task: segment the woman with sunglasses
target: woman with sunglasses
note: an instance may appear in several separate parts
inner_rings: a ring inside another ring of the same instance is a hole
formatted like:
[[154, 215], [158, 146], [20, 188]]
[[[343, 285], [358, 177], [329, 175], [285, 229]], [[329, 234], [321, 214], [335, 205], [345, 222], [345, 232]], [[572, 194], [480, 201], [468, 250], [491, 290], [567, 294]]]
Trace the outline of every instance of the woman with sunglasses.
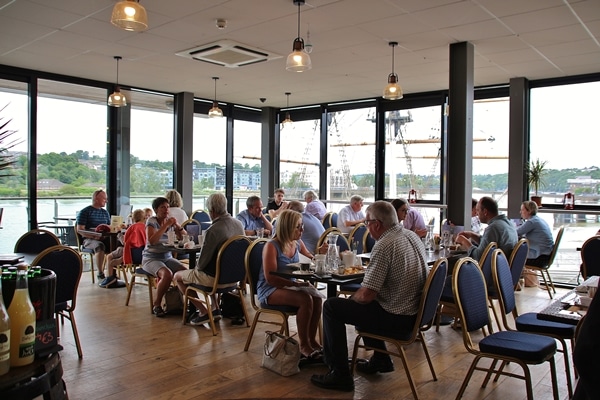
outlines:
[[[308, 282], [285, 278], [269, 273], [284, 268], [287, 264], [299, 262], [299, 253], [309, 258], [313, 257], [300, 238], [303, 230], [302, 216], [298, 211], [284, 210], [280, 214], [277, 220], [274, 238], [266, 244], [263, 253], [263, 268], [260, 272], [257, 284], [257, 292], [260, 302], [272, 305], [290, 306], [299, 308], [296, 315], [298, 334], [302, 356], [301, 363], [309, 363], [320, 362], [322, 358], [322, 348], [316, 339], [316, 335], [322, 311], [322, 298]], [[306, 290], [298, 289], [306, 286]]]

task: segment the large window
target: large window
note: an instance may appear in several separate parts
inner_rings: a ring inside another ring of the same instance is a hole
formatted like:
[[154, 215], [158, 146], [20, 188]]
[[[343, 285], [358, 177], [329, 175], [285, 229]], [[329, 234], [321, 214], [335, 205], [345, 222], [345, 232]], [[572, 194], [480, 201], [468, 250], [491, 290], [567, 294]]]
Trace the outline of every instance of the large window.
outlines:
[[[260, 196], [261, 184], [261, 123], [240, 120], [236, 120], [233, 127], [234, 133], [233, 193], [234, 203], [232, 208], [234, 216], [240, 211], [246, 209], [246, 200], [248, 196], [255, 195]], [[264, 207], [267, 202], [263, 199]]]
[[134, 91], [127, 91], [126, 95], [131, 106], [130, 147], [130, 187], [131, 203], [134, 209], [150, 207], [152, 199], [158, 196], [164, 196], [165, 192], [174, 187], [173, 175], [174, 139], [173, 96], [153, 93]]
[[299, 199], [303, 200], [303, 192], [310, 189], [314, 190], [318, 192], [319, 184], [319, 161], [320, 139], [320, 124], [319, 120], [309, 120], [307, 121], [294, 121], [293, 123], [283, 125], [280, 134], [280, 187], [284, 188], [286, 192], [286, 198], [291, 199]]
[[225, 188], [226, 156], [226, 118], [208, 118], [206, 114], [195, 114], [194, 119], [194, 136], [193, 140], [194, 144], [193, 155], [194, 164], [193, 171], [193, 197], [194, 203], [191, 211], [199, 209], [206, 209], [206, 199], [211, 193], [218, 192], [224, 192]]
[[13, 251], [16, 240], [28, 228], [27, 199], [27, 183], [29, 167], [27, 147], [28, 117], [28, 107], [27, 84], [19, 82], [4, 80], [0, 79], [0, 126], [4, 126], [0, 130], [0, 153], [3, 162], [12, 160], [16, 162], [10, 167], [1, 167], [0, 172], [0, 207], [3, 211], [0, 223], [2, 230], [0, 230], [0, 253], [9, 253]]
[[37, 145], [37, 209], [38, 223], [55, 222], [54, 217], [74, 218], [78, 211], [91, 203], [91, 194], [98, 188], [106, 189], [107, 171], [107, 127], [106, 90], [92, 87], [41, 79], [38, 82]]
[[330, 211], [337, 211], [347, 204], [351, 196], [357, 194], [363, 196], [366, 202], [374, 201], [375, 146], [375, 108], [369, 107], [328, 113], [327, 118], [328, 150], [327, 154], [328, 164], [328, 181], [327, 187], [329, 192], [326, 197], [330, 202], [327, 206]]

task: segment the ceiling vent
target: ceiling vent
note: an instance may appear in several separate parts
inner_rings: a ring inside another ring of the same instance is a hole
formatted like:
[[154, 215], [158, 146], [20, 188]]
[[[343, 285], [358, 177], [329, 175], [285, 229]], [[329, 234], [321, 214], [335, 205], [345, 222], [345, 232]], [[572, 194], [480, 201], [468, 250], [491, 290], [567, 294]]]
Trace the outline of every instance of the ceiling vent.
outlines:
[[235, 68], [262, 62], [268, 61], [283, 57], [254, 47], [249, 46], [230, 40], [219, 41], [199, 46], [176, 53], [179, 56], [231, 68]]

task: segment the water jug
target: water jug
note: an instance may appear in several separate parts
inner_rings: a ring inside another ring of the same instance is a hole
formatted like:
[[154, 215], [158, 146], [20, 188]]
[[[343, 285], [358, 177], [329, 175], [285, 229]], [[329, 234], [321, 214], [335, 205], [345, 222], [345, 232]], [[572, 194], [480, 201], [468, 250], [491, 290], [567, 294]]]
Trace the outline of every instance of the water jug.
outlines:
[[339, 235], [334, 233], [329, 233], [327, 236], [328, 243], [327, 256], [327, 268], [329, 273], [333, 272], [337, 272], [340, 262], [340, 258], [338, 250], [337, 241]]

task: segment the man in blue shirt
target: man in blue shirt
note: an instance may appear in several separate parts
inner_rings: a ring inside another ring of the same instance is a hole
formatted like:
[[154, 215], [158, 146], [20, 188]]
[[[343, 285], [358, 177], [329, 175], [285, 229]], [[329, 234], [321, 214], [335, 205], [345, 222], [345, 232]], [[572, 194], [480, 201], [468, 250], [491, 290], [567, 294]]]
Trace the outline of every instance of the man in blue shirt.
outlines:
[[263, 205], [259, 196], [251, 196], [246, 200], [247, 209], [240, 212], [236, 217], [242, 224], [246, 235], [251, 236], [257, 234], [257, 229], [264, 228], [264, 236], [269, 237], [273, 230], [272, 226], [262, 211]]
[[79, 211], [76, 224], [77, 228], [77, 233], [84, 238], [83, 247], [94, 250], [95, 261], [98, 271], [98, 279], [101, 281], [105, 279], [103, 268], [105, 254], [108, 244], [98, 239], [98, 237], [83, 231], [94, 231], [98, 225], [105, 224], [110, 225], [111, 221], [110, 215], [106, 209], [104, 208], [107, 202], [107, 195], [105, 191], [101, 189], [95, 191], [92, 196], [92, 204]]

